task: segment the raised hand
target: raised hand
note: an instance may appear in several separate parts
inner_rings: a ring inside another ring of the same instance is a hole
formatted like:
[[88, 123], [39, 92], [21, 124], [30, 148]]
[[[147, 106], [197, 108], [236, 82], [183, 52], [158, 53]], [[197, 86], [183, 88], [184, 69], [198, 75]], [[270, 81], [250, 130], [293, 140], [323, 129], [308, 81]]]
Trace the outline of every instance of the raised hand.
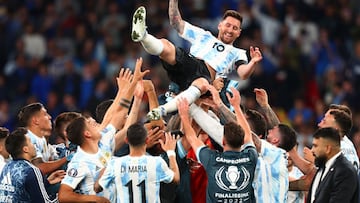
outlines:
[[176, 140], [177, 142], [175, 135], [171, 135], [170, 132], [165, 132], [165, 143], [161, 138], [159, 141], [161, 146], [164, 151], [173, 150], [175, 150], [176, 144]]
[[118, 87], [119, 90], [123, 89], [127, 89], [127, 88], [129, 85], [133, 77], [132, 73], [131, 73], [130, 69], [127, 68], [127, 69], [122, 68], [119, 73], [118, 77], [116, 78]]
[[143, 79], [143, 78], [146, 74], [150, 72], [150, 70], [146, 70], [142, 72], [141, 70], [142, 62], [143, 64], [143, 60], [141, 57], [137, 59], [136, 62], [134, 73], [133, 82], [137, 82]]
[[250, 46], [250, 53], [251, 61], [255, 62], [256, 63], [260, 61], [261, 59], [262, 61], [262, 55], [258, 47], [255, 47], [255, 48], [252, 46]]
[[254, 91], [256, 96], [256, 100], [258, 104], [262, 107], [265, 107], [269, 105], [268, 102], [268, 97], [267, 93], [264, 89], [258, 88], [254, 88]]
[[160, 127], [155, 127], [153, 128], [149, 130], [148, 129], [146, 144], [147, 146], [145, 147], [150, 148], [159, 143], [159, 140], [162, 140], [164, 135], [165, 131], [161, 130]]
[[226, 95], [228, 99], [230, 104], [234, 107], [236, 106], [240, 106], [241, 100], [240, 94], [238, 90], [232, 87], [231, 86], [232, 97], [227, 91]]
[[143, 98], [144, 90], [143, 81], [138, 81], [138, 82], [135, 89], [134, 96], [137, 98], [141, 99]]
[[211, 93], [212, 94], [212, 98], [216, 106], [218, 106], [222, 104], [222, 101], [220, 97], [219, 92], [213, 85], [208, 85], [208, 89]]
[[188, 101], [184, 98], [179, 98], [179, 100], [177, 102], [178, 112], [180, 117], [182, 121], [187, 121], [191, 120], [189, 118], [189, 105]]
[[217, 90], [220, 92], [224, 86], [224, 79], [221, 77], [217, 78], [212, 82], [212, 84], [215, 88]]
[[144, 91], [147, 92], [154, 91], [155, 89], [153, 84], [151, 80], [142, 80], [143, 84]]

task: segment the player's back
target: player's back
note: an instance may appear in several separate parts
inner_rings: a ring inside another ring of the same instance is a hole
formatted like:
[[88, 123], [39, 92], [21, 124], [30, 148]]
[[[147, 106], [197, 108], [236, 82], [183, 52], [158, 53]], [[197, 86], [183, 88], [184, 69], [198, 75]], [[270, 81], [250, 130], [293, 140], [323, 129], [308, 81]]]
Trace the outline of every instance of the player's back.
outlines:
[[117, 202], [132, 202], [136, 203], [145, 202], [160, 202], [159, 194], [160, 186], [160, 182], [164, 182], [168, 183], [172, 181], [174, 174], [168, 167], [164, 160], [159, 157], [145, 155], [138, 157], [133, 157], [128, 155], [123, 157], [113, 159], [108, 165], [100, 181], [100, 185], [107, 185], [114, 181], [116, 186]]

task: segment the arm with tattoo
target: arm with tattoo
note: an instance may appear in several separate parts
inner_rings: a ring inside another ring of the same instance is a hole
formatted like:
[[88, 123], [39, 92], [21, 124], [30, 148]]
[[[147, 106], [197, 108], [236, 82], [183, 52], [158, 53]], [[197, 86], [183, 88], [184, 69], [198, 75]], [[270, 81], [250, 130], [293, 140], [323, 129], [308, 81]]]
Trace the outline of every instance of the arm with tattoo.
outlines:
[[280, 123], [280, 122], [277, 116], [273, 110], [270, 106], [268, 100], [268, 95], [265, 89], [257, 88], [255, 88], [254, 91], [256, 96], [256, 100], [265, 115], [264, 115], [267, 120], [268, 127], [271, 129], [272, 128]]
[[217, 109], [219, 117], [222, 123], [236, 122], [236, 118], [235, 114], [224, 104], [222, 102], [218, 107], [217, 105]]
[[169, 18], [170, 24], [178, 33], [182, 34], [184, 30], [185, 23], [182, 18], [180, 12], [178, 8], [178, 0], [170, 0], [169, 3]]
[[277, 116], [271, 107], [268, 105], [269, 106], [261, 107], [262, 111], [264, 114], [265, 118], [266, 118], [268, 123], [267, 124], [269, 128], [272, 128], [277, 125], [281, 123], [280, 122]]

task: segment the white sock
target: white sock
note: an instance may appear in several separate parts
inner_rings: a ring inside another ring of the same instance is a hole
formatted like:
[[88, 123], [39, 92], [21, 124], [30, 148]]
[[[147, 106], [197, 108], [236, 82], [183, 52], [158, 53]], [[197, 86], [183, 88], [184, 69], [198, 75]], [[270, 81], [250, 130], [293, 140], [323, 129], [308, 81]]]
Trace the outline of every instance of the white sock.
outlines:
[[160, 106], [161, 109], [165, 111], [161, 113], [165, 113], [165, 114], [173, 112], [177, 110], [177, 102], [180, 97], [185, 98], [186, 98], [189, 104], [191, 104], [195, 101], [201, 96], [201, 92], [198, 88], [194, 86], [190, 86], [189, 88], [179, 94], [173, 99], [167, 103], [164, 103], [166, 104]]
[[141, 42], [142, 46], [144, 47], [145, 51], [152, 55], [157, 55], [157, 56], [161, 54], [163, 50], [164, 46], [160, 39], [155, 38], [154, 36], [148, 33], [146, 33], [143, 40]]

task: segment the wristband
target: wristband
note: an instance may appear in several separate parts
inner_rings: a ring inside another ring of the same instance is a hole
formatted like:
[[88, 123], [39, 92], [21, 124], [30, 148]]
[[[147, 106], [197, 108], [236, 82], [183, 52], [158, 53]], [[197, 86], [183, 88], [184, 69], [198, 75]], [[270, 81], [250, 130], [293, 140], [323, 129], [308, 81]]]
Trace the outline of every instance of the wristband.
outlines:
[[175, 151], [173, 150], [167, 150], [166, 152], [168, 157], [172, 156], [176, 156]]

